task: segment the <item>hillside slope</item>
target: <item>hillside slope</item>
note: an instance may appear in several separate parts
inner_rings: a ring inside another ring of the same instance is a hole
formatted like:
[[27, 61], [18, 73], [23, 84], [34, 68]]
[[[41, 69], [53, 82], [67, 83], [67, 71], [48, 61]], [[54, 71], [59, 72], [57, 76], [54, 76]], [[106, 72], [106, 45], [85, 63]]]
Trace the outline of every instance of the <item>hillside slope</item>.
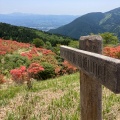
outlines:
[[63, 26], [56, 29], [52, 29], [48, 32], [53, 33], [69, 36], [73, 38], [79, 39], [80, 36], [84, 36], [92, 33], [96, 34], [106, 32], [110, 32], [114, 33], [120, 37], [120, 8], [117, 8], [115, 9], [105, 13], [95, 12], [97, 13], [89, 13], [80, 17], [76, 19], [72, 22], [68, 24]]
[[[30, 90], [26, 89], [26, 85], [20, 86], [10, 86], [3, 89], [0, 89], [0, 110], [3, 112], [0, 112], [0, 119], [3, 120], [24, 120], [22, 119], [31, 120], [61, 120], [59, 119], [66, 120], [79, 120], [80, 118], [80, 92], [79, 75], [77, 72], [76, 74], [68, 75], [63, 76], [55, 79], [50, 79], [46, 81], [36, 82], [38, 81], [33, 81], [33, 88]], [[120, 98], [119, 94], [116, 95], [103, 87], [103, 97], [102, 102], [103, 100], [103, 107], [102, 105], [103, 111], [103, 119], [106, 120], [119, 120], [120, 110], [119, 112], [120, 106], [119, 102]]]
[[74, 39], [72, 39], [69, 37], [64, 36], [60, 35], [57, 35], [46, 32], [44, 32], [40, 30], [30, 28], [18, 26], [14, 26], [9, 24], [4, 23], [0, 23], [0, 38], [8, 40], [15, 40], [19, 42], [30, 43], [34, 40], [32, 39], [34, 39], [38, 38], [43, 40], [45, 42], [49, 41], [52, 45], [53, 46], [55, 46], [57, 44], [66, 44], [64, 43], [68, 44], [68, 42], [69, 42]]

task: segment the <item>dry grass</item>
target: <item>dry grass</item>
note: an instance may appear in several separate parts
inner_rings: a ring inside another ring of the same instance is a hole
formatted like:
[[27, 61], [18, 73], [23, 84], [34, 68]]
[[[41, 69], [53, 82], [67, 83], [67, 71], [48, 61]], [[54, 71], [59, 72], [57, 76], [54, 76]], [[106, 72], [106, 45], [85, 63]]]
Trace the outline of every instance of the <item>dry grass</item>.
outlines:
[[[45, 81], [39, 82], [34, 81], [33, 88], [32, 90], [28, 90], [27, 91], [26, 86], [20, 87], [13, 97], [9, 98], [7, 103], [6, 104], [1, 106], [0, 109], [0, 120], [80, 120], [80, 103], [79, 90], [80, 92], [79, 83], [79, 73], [68, 76], [63, 76], [59, 78], [52, 80]], [[111, 92], [107, 89], [103, 87], [103, 120], [120, 120], [120, 95], [116, 95]], [[7, 89], [12, 93], [16, 91], [11, 90], [9, 87], [4, 90], [2, 91], [6, 92]]]

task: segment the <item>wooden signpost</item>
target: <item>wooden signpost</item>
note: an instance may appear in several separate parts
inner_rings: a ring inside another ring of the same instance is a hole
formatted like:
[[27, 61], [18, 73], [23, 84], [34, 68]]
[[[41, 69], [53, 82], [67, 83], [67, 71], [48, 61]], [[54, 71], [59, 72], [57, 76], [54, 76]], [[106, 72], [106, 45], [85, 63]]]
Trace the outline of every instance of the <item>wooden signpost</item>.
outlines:
[[60, 51], [61, 56], [68, 61], [80, 69], [80, 92], [81, 112], [81, 120], [102, 120], [102, 85], [103, 85], [115, 93], [120, 93], [120, 60], [109, 57], [102, 55], [101, 56], [102, 50], [102, 40], [101, 36], [93, 35], [89, 36], [82, 36], [80, 39], [80, 48], [81, 50], [65, 46], [61, 46]]

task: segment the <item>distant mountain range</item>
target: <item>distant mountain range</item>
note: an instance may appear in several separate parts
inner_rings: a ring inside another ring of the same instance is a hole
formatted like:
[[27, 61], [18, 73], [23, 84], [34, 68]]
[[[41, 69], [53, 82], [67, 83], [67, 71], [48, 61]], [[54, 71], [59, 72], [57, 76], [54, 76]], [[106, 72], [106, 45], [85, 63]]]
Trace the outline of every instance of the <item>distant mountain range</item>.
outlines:
[[51, 29], [57, 28], [61, 26], [69, 23], [78, 17], [79, 16], [69, 15], [43, 15], [31, 14], [17, 13], [13, 13], [11, 14], [0, 14], [0, 22], [7, 23], [13, 25], [28, 27], [37, 29], [45, 31], [47, 31]]
[[120, 7], [115, 9], [114, 9], [108, 12], [103, 13], [99, 12], [95, 12], [86, 14], [80, 17], [79, 17], [70, 23], [66, 25], [60, 27], [56, 29], [52, 29], [48, 32], [52, 33], [59, 34], [67, 36], [74, 38], [79, 39], [80, 36], [83, 36], [91, 34], [91, 33], [96, 34], [106, 32], [110, 32], [115, 33], [120, 39]]

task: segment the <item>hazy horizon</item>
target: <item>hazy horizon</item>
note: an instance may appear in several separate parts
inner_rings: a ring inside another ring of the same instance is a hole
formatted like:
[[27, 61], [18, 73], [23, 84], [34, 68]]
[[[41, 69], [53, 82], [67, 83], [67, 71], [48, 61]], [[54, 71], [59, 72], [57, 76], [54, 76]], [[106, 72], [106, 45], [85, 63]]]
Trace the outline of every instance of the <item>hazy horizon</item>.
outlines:
[[0, 14], [20, 13], [34, 14], [47, 15], [83, 15], [92, 12], [106, 12], [116, 8], [120, 7], [120, 1], [116, 0], [112, 1], [97, 0], [87, 1], [89, 0], [60, 0], [41, 0], [22, 0], [9, 0], [11, 1], [5, 0], [0, 0], [0, 6], [1, 4], [0, 10]]

